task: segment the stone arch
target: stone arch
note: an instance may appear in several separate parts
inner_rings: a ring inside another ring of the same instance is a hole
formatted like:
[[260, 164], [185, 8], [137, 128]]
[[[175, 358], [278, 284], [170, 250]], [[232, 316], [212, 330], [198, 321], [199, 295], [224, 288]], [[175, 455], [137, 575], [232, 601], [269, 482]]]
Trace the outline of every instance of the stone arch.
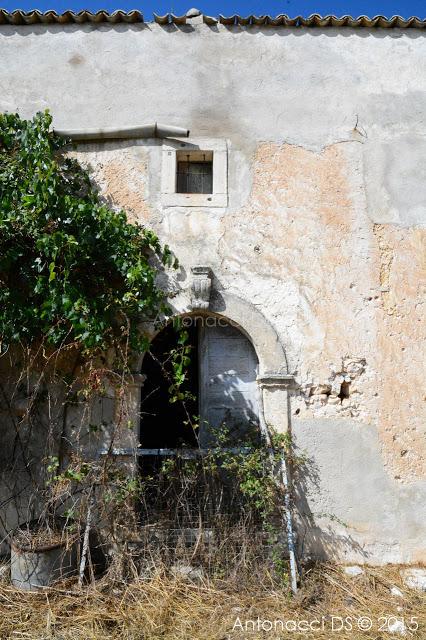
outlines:
[[252, 343], [259, 360], [259, 372], [261, 376], [270, 373], [289, 373], [286, 354], [282, 344], [275, 330], [267, 318], [251, 303], [231, 293], [225, 292], [216, 292], [210, 301], [209, 312], [219, 315], [236, 324]]
[[[226, 321], [234, 325], [246, 336], [253, 346], [259, 362], [259, 371], [257, 381], [260, 392], [260, 418], [263, 425], [268, 425], [280, 432], [284, 432], [290, 428], [289, 414], [290, 410], [290, 396], [297, 387], [294, 377], [289, 371], [285, 350], [274, 328], [261, 312], [249, 302], [232, 293], [215, 290], [211, 295], [206, 309], [192, 309], [188, 292], [184, 292], [173, 300], [172, 308], [174, 317], [189, 315], [198, 315], [222, 317]], [[128, 396], [129, 417], [136, 425], [139, 420], [141, 386], [143, 386], [144, 377], [141, 373], [144, 354], [137, 354], [133, 364], [133, 374], [129, 375]], [[120, 444], [123, 452], [128, 452], [132, 456], [137, 445], [136, 432], [129, 433]], [[153, 323], [145, 323], [142, 327], [152, 340], [162, 328]]]
[[[215, 316], [223, 318], [227, 322], [236, 326], [249, 340], [253, 345], [259, 361], [259, 377], [266, 377], [272, 375], [282, 376], [289, 375], [288, 363], [285, 350], [274, 328], [264, 315], [251, 303], [231, 293], [220, 291], [215, 291], [210, 300], [208, 309], [190, 310], [187, 298], [175, 302], [173, 306], [174, 317], [189, 315]], [[152, 324], [145, 324], [144, 328], [152, 340], [159, 330]], [[140, 371], [144, 354], [139, 354], [138, 359], [135, 365], [135, 370]]]

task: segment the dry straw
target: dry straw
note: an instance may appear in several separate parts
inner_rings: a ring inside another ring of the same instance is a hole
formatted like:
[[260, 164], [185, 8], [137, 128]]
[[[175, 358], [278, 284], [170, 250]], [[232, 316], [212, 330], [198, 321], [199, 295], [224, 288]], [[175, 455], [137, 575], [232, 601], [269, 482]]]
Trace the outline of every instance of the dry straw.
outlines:
[[[237, 581], [201, 581], [195, 582], [158, 571], [150, 580], [133, 579], [125, 583], [108, 576], [91, 585], [79, 589], [77, 581], [63, 583], [36, 593], [18, 592], [4, 580], [0, 586], [0, 636], [1, 640], [24, 638], [35, 640], [225, 640], [240, 640], [312, 638], [320, 640], [383, 640], [399, 637], [425, 639], [426, 635], [426, 605], [425, 594], [407, 589], [402, 581], [398, 568], [368, 568], [358, 577], [347, 577], [341, 569], [330, 565], [318, 565], [306, 573], [301, 590], [296, 598], [266, 582], [240, 585]], [[268, 623], [278, 621], [310, 621], [324, 617], [324, 630], [297, 633], [293, 631], [269, 630]], [[419, 630], [414, 634], [405, 628], [405, 636], [386, 632], [386, 616], [409, 621], [413, 616], [418, 618]], [[336, 631], [331, 630], [331, 616], [350, 618], [354, 628], [350, 630], [337, 630], [340, 621], [335, 620]], [[356, 621], [363, 616], [371, 619], [374, 625], [370, 631], [358, 630]], [[266, 629], [253, 630], [253, 626], [249, 621], [256, 622], [258, 618]], [[401, 591], [402, 596], [390, 593], [393, 586]]]

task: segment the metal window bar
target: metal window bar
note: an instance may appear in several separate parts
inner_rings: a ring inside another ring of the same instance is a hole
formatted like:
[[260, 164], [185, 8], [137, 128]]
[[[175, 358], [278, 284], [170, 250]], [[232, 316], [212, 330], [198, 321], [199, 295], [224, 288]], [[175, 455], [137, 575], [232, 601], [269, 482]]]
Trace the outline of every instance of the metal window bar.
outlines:
[[177, 166], [177, 193], [192, 193], [211, 194], [213, 187], [213, 165], [212, 161], [190, 161], [189, 155], [186, 161], [178, 161]]
[[[219, 453], [222, 451], [232, 453], [249, 453], [252, 449], [249, 447], [236, 447], [226, 448], [225, 447], [216, 449], [186, 448], [115, 448], [106, 450], [99, 450], [99, 456], [107, 455], [118, 456], [134, 456], [138, 457], [147, 456], [176, 456], [185, 459], [194, 459], [199, 456], [211, 454], [212, 452]], [[270, 451], [272, 454], [272, 447]]]

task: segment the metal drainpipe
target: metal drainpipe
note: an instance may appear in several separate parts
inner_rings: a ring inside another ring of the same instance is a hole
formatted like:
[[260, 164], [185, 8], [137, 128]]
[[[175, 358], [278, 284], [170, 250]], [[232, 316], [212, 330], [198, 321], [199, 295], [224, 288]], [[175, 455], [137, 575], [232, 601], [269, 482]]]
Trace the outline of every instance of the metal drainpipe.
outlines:
[[289, 550], [290, 569], [291, 579], [291, 587], [293, 594], [296, 594], [298, 590], [297, 583], [298, 570], [294, 540], [294, 531], [292, 518], [290, 494], [290, 485], [288, 469], [287, 465], [288, 465], [285, 453], [283, 453], [281, 460], [281, 465], [282, 477], [286, 492], [284, 497], [284, 501], [286, 518], [286, 524], [287, 538]]
[[70, 138], [76, 141], [112, 140], [121, 139], [150, 138], [189, 137], [190, 129], [168, 125], [156, 123], [142, 125], [133, 127], [121, 128], [91, 129], [54, 129], [55, 133], [61, 136]]

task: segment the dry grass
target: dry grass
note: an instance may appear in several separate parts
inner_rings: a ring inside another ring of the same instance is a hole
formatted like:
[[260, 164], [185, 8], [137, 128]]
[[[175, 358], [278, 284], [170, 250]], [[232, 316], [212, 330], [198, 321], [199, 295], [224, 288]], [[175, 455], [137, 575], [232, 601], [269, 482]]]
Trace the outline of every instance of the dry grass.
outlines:
[[[0, 585], [0, 640], [24, 638], [35, 640], [158, 640], [240, 640], [314, 638], [321, 640], [378, 640], [399, 637], [378, 629], [378, 625], [386, 626], [384, 616], [394, 616], [408, 621], [413, 616], [418, 616], [419, 630], [414, 634], [407, 631], [405, 637], [426, 638], [426, 603], [424, 594], [407, 589], [402, 582], [397, 567], [381, 568], [367, 568], [364, 574], [354, 578], [345, 576], [341, 569], [330, 565], [321, 565], [306, 573], [302, 589], [296, 597], [291, 597], [285, 590], [280, 591], [267, 584], [241, 585], [219, 582], [196, 583], [159, 574], [148, 581], [136, 580], [128, 584], [122, 584], [107, 577], [90, 586], [79, 590], [75, 584], [68, 583], [36, 593], [28, 593], [17, 591], [4, 581]], [[279, 622], [276, 631], [268, 629], [268, 621], [305, 620], [309, 622], [324, 617], [324, 629], [307, 632], [282, 631]], [[353, 630], [332, 630], [331, 616], [349, 616], [354, 626]], [[368, 616], [373, 622], [372, 631], [359, 631], [356, 620], [362, 616]], [[246, 631], [242, 631], [236, 618], [244, 625], [247, 620], [257, 621], [258, 616], [266, 629], [253, 631], [249, 622]], [[391, 586], [397, 586], [404, 594], [403, 598], [390, 595]]]

